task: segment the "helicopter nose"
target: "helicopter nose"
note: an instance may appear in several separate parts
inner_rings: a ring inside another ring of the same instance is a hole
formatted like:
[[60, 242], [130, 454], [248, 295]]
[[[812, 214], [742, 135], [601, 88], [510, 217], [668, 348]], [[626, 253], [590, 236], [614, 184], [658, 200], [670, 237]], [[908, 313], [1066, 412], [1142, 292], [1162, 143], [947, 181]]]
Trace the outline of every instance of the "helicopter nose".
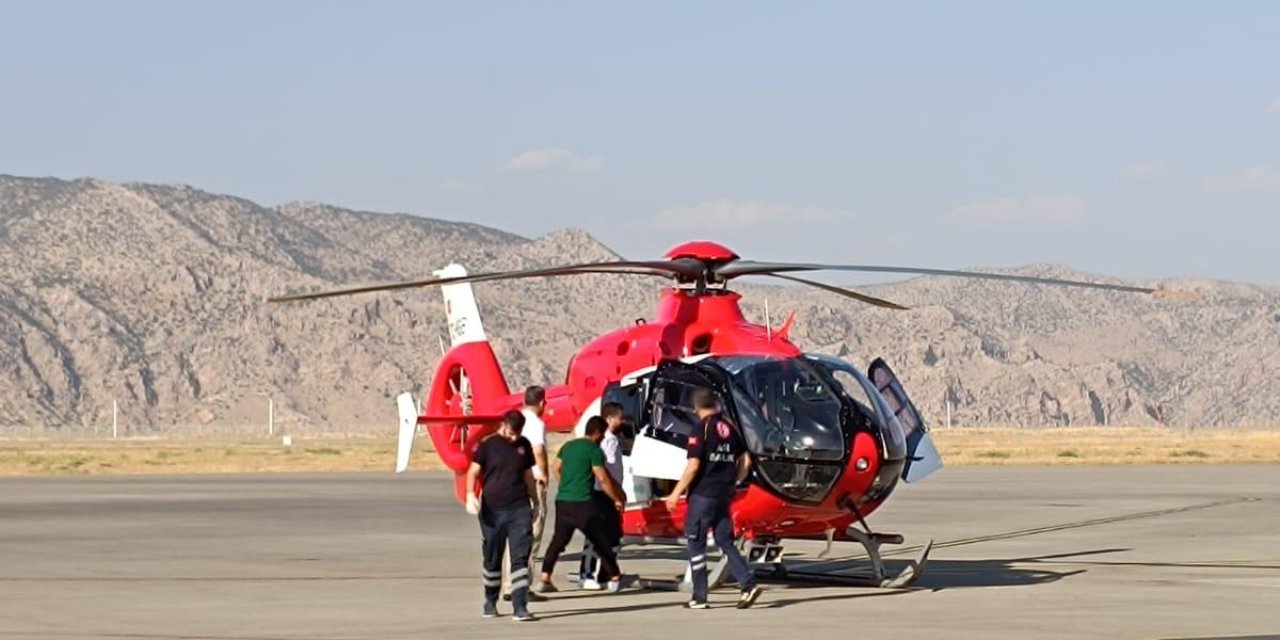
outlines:
[[857, 501], [879, 493], [879, 485], [884, 483], [879, 473], [884, 466], [876, 438], [869, 433], [855, 434], [843, 476], [839, 484], [839, 489], [831, 494], [836, 497], [849, 496]]

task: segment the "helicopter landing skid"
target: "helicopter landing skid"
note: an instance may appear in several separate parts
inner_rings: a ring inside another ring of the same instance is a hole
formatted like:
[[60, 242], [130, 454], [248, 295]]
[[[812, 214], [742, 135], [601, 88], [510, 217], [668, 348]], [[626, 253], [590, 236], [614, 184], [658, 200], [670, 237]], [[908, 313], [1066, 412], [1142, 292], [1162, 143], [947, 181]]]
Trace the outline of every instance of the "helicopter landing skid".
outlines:
[[[643, 589], [692, 593], [692, 576], [691, 569], [686, 568], [684, 577], [676, 579], [655, 579], [637, 578], [635, 585]], [[723, 583], [728, 572], [728, 559], [722, 555], [717, 561], [708, 567], [708, 589], [716, 589]]]
[[[771, 581], [816, 582], [839, 585], [892, 589], [904, 589], [909, 587], [923, 574], [934, 541], [929, 541], [906, 567], [895, 576], [888, 578], [884, 561], [879, 548], [885, 544], [900, 544], [904, 541], [901, 535], [893, 534], [867, 533], [851, 526], [847, 531], [848, 536], [864, 547], [870, 567], [870, 575], [849, 575], [832, 572], [814, 571], [789, 567], [785, 564], [780, 555], [771, 568], [757, 570], [757, 575]], [[818, 557], [824, 557], [830, 549], [830, 540], [828, 546]]]
[[[916, 581], [925, 569], [933, 544], [931, 539], [897, 576], [889, 577], [879, 548], [886, 544], [902, 544], [903, 536], [895, 534], [867, 533], [851, 526], [847, 532], [848, 536], [863, 546], [867, 554], [871, 571], [870, 575], [852, 575], [788, 567], [783, 560], [782, 547], [776, 540], [738, 540], [736, 545], [757, 576], [772, 582], [801, 582], [890, 589], [906, 589]], [[692, 574], [687, 566], [683, 577], [672, 579], [636, 579], [635, 586], [645, 589], [686, 592], [692, 592]], [[728, 559], [722, 554], [708, 569], [708, 588], [713, 589], [720, 587], [730, 576]], [[823, 557], [831, 550], [829, 545], [818, 557]]]
[[[669, 579], [656, 579], [636, 578], [635, 585], [640, 588], [645, 589], [692, 593], [692, 569], [687, 565], [684, 574], [681, 578]], [[729, 575], [729, 560], [722, 552], [714, 563], [708, 563], [708, 589], [713, 590], [721, 586]], [[749, 562], [753, 562], [751, 554], [755, 553], [757, 557], [764, 557], [762, 547], [753, 547], [753, 543], [742, 538], [738, 538], [734, 544]], [[781, 556], [781, 547], [774, 544], [776, 558]]]

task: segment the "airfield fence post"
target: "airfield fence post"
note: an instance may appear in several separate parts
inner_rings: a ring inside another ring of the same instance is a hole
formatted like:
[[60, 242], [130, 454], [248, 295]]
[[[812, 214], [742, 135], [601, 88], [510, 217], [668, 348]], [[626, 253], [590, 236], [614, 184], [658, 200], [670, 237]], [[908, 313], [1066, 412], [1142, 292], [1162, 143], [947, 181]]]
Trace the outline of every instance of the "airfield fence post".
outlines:
[[112, 428], [112, 436], [115, 440], [118, 436], [118, 402], [113, 398]]

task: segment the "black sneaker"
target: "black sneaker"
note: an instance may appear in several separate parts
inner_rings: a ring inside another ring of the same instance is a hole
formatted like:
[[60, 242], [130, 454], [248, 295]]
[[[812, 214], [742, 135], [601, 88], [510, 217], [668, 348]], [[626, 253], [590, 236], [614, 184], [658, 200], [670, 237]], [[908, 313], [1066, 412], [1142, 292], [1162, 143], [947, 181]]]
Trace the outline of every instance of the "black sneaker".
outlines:
[[519, 622], [534, 621], [537, 619], [534, 615], [527, 611], [513, 613], [512, 620]]
[[684, 608], [689, 609], [709, 609], [709, 604], [704, 601], [691, 600], [685, 603]]
[[752, 606], [762, 593], [763, 592], [762, 588], [758, 586], [754, 586], [750, 590], [742, 591], [737, 606], [738, 609], [746, 609]]
[[497, 606], [495, 602], [486, 601], [484, 604], [482, 616], [485, 618], [494, 618], [498, 616]]

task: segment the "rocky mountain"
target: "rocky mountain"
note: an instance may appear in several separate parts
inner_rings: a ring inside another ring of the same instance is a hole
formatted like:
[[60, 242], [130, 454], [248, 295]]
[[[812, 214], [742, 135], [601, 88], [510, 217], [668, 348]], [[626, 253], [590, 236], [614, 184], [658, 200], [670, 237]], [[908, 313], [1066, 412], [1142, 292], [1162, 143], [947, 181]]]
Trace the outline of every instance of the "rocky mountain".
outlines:
[[[263, 299], [281, 292], [420, 278], [454, 260], [475, 271], [611, 258], [615, 253], [582, 231], [566, 230], [533, 240], [477, 225], [297, 203], [272, 208], [187, 187], [0, 176], [0, 431], [18, 426], [85, 427], [110, 423], [113, 398], [119, 401], [121, 422], [135, 432], [261, 422], [266, 395], [274, 398], [277, 420], [296, 429], [351, 429], [394, 425], [393, 397], [402, 390], [419, 390], [434, 367], [445, 326], [438, 292], [408, 291], [290, 305], [267, 305]], [[1156, 424], [1195, 426], [1275, 424], [1280, 408], [1280, 289], [1199, 280], [1164, 283], [1200, 295], [1196, 300], [1166, 300], [1137, 295], [927, 277], [860, 289], [914, 307], [905, 312], [871, 308], [821, 292], [791, 287], [743, 286], [747, 315], [762, 320], [766, 297], [776, 322], [790, 309], [798, 312], [793, 338], [810, 350], [838, 353], [862, 364], [881, 354], [897, 369], [928, 420], [940, 424], [950, 403], [955, 424], [1047, 425]], [[559, 381], [576, 346], [594, 335], [651, 315], [659, 283], [639, 276], [591, 276], [477, 285], [484, 320], [513, 387]], [[1039, 264], [1018, 272], [1104, 279]]]

